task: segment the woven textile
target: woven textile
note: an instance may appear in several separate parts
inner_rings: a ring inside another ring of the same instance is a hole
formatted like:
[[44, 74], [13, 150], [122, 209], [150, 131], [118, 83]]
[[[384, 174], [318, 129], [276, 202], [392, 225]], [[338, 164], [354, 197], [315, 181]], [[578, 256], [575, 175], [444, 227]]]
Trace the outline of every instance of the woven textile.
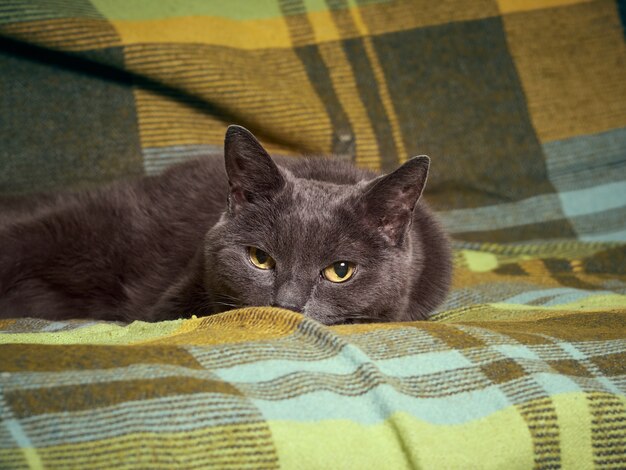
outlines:
[[623, 468], [626, 456], [626, 341], [624, 337], [625, 311], [580, 308], [575, 311], [541, 308], [512, 316], [514, 310], [491, 304], [472, 311], [466, 320], [450, 318], [446, 321], [328, 328], [292, 312], [269, 309], [247, 309], [205, 318], [155, 324], [135, 323], [128, 327], [106, 324], [12, 320], [0, 322], [6, 333], [2, 336], [2, 417], [5, 425], [0, 429], [0, 458], [4, 467], [110, 468], [119, 466], [158, 467], [275, 468], [577, 468]]
[[525, 241], [543, 238], [574, 238], [593, 241], [622, 240], [626, 237], [626, 66], [626, 48], [623, 25], [626, 9], [621, 2], [563, 0], [446, 2], [368, 0], [364, 2], [280, 0], [218, 2], [189, 1], [11, 0], [0, 4], [2, 92], [2, 134], [0, 191], [11, 193], [47, 189], [160, 171], [170, 163], [221, 148], [226, 125], [239, 122], [258, 134], [271, 150], [281, 153], [334, 153], [364, 166], [390, 170], [412, 155], [428, 154], [434, 159], [427, 194], [457, 238], [470, 241]]
[[620, 0], [478, 0], [473, 2], [406, 0], [273, 0], [214, 2], [199, 0], [3, 0], [0, 4], [0, 198], [63, 188], [80, 188], [117, 179], [157, 173], [173, 163], [221, 150], [226, 125], [236, 123], [250, 128], [274, 154], [333, 154], [361, 166], [388, 171], [415, 154], [428, 154], [433, 162], [425, 195], [454, 238], [456, 272], [452, 291], [431, 322], [325, 327], [292, 312], [270, 309], [237, 310], [209, 318], [149, 324], [50, 322], [27, 319], [0, 321], [0, 467], [141, 467], [428, 468], [626, 468], [626, 16], [626, 4]]

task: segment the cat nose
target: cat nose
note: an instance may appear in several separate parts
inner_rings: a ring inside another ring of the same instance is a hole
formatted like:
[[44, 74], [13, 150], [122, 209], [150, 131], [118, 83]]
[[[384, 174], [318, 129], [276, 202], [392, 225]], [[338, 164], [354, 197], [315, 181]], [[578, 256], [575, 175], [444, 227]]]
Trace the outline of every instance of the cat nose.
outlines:
[[301, 287], [297, 282], [292, 280], [280, 285], [272, 302], [272, 306], [283, 308], [297, 312], [302, 312], [302, 309], [306, 301], [305, 294], [301, 291]]
[[272, 306], [294, 311], [296, 312], [300, 312], [301, 314], [302, 309], [296, 305], [295, 304], [285, 303], [273, 303]]

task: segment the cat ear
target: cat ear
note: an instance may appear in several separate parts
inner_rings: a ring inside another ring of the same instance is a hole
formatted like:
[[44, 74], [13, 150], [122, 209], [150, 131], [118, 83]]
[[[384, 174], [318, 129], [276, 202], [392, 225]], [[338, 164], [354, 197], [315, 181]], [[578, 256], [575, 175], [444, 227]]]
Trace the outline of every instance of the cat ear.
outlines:
[[235, 212], [247, 204], [252, 203], [259, 198], [268, 198], [284, 187], [285, 181], [278, 168], [269, 155], [252, 133], [240, 126], [232, 125], [226, 130], [224, 151], [226, 172], [228, 176], [230, 189], [229, 198], [229, 210]]
[[427, 156], [419, 156], [410, 159], [400, 167], [390, 174], [382, 176], [372, 181], [365, 187], [362, 199], [365, 211], [364, 218], [376, 229], [393, 245], [400, 245], [411, 224], [413, 210], [423, 191], [427, 178], [430, 160]]

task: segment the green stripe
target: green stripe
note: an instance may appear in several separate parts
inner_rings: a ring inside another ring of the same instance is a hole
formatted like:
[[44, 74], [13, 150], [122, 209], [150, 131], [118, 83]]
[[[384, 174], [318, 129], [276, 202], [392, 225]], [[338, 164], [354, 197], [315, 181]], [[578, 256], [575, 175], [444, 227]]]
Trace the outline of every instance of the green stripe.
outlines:
[[[215, 2], [203, 0], [186, 0], [182, 2], [178, 0], [92, 0], [91, 2], [103, 15], [112, 20], [150, 20], [186, 16], [214, 16], [236, 20], [249, 20], [275, 18], [282, 16], [278, 1], [272, 0], [256, 0], [252, 2], [245, 0], [233, 0], [226, 2]], [[327, 11], [328, 7], [324, 0], [308, 0], [302, 3], [307, 12]], [[384, 3], [389, 0], [370, 0], [369, 3]]]
[[248, 20], [272, 18], [281, 16], [277, 1], [270, 0], [256, 0], [252, 2], [241, 0], [233, 0], [226, 2], [214, 2], [203, 0], [187, 0], [183, 2], [176, 0], [92, 0], [93, 4], [110, 20], [152, 20], [164, 18], [191, 16], [214, 16], [227, 18], [235, 20]]

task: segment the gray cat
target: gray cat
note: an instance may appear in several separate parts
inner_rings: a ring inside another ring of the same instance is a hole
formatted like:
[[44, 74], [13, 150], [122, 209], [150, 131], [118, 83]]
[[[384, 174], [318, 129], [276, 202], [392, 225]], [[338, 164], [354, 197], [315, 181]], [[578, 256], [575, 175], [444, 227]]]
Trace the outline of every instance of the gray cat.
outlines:
[[242, 306], [271, 305], [297, 311], [324, 324], [424, 320], [447, 294], [451, 275], [451, 258], [447, 237], [421, 197], [430, 163], [428, 157], [415, 157], [384, 177], [332, 159], [272, 159], [252, 134], [240, 126], [230, 126], [226, 132], [224, 156], [211, 156], [175, 166], [159, 176], [114, 184], [98, 190], [19, 201], [19, 211], [5, 209], [0, 217], [0, 317], [30, 316], [51, 319], [84, 318], [129, 321], [135, 320], [158, 321], [192, 315], [208, 315]]

